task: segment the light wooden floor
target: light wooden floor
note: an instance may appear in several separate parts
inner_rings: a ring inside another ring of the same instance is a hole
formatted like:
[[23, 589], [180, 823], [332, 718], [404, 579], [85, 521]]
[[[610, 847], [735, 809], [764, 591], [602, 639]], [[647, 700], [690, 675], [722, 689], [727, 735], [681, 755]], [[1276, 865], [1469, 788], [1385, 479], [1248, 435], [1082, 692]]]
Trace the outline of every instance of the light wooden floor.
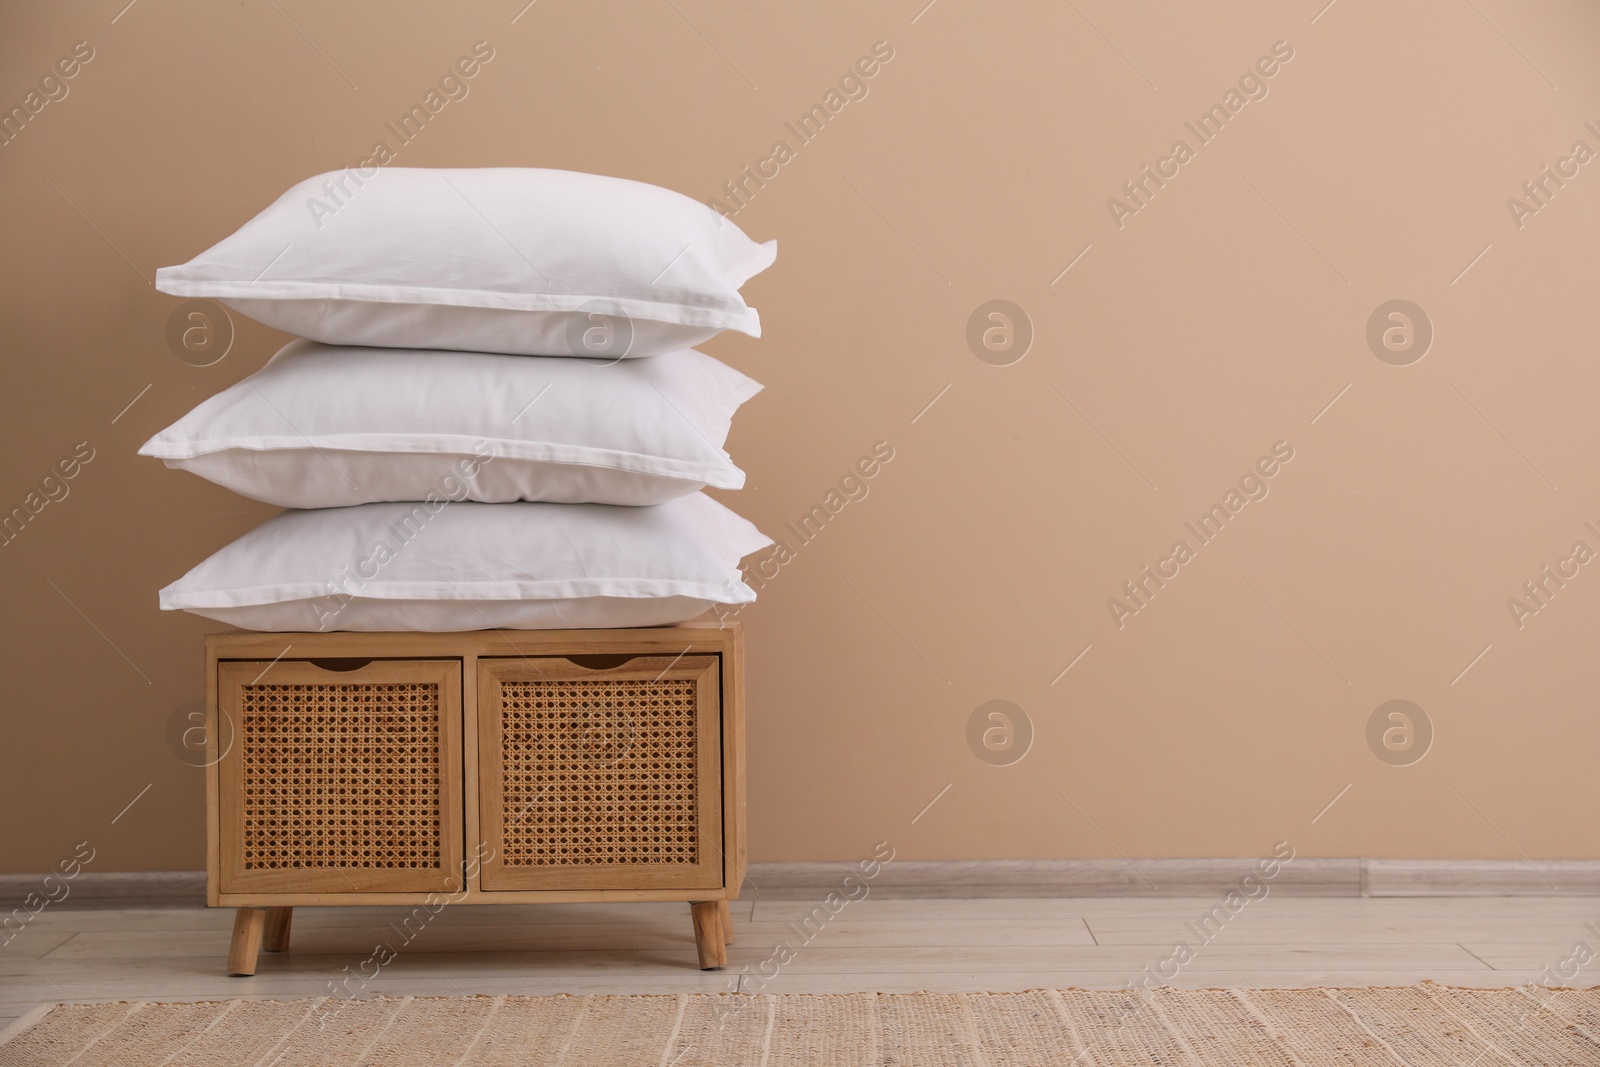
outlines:
[[[688, 909], [682, 904], [448, 907], [437, 916], [370, 983], [349, 983], [365, 995], [542, 994], [558, 993], [794, 992], [1014, 990], [1045, 986], [1117, 988], [1168, 956], [1175, 941], [1198, 942], [1190, 929], [1216, 902], [1184, 899], [894, 899], [877, 895], [847, 906], [808, 943], [791, 922], [811, 910], [813, 901], [764, 899], [734, 903], [736, 940], [726, 972], [698, 971]], [[1535, 981], [1583, 941], [1600, 950], [1600, 898], [1317, 898], [1274, 896], [1246, 907], [1177, 974], [1175, 986], [1405, 985], [1426, 979], [1456, 985], [1511, 986]], [[232, 911], [184, 907], [84, 908], [69, 901], [46, 909], [0, 953], [0, 1026], [45, 1001], [326, 996], [330, 981], [356, 974], [380, 941], [401, 947], [401, 908], [297, 909], [291, 951], [264, 955], [257, 976], [231, 979], [223, 975]], [[759, 967], [781, 941], [795, 948], [794, 957], [762, 986]], [[1600, 985], [1600, 959], [1569, 985]]]

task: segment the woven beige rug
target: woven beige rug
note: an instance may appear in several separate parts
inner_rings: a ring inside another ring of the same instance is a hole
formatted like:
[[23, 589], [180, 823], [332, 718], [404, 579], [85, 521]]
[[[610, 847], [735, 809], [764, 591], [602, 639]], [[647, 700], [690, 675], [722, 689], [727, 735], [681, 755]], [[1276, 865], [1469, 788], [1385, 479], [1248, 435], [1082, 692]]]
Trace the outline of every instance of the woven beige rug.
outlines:
[[183, 1065], [383, 1065], [561, 1065], [565, 1067], [686, 1067], [705, 1065], [839, 1067], [932, 1065], [1002, 1067], [1149, 1065], [1314, 1067], [1359, 1065], [1489, 1067], [1600, 1064], [1600, 990], [1458, 989], [1428, 984], [1411, 988], [1162, 991], [1138, 1001], [1123, 993], [1073, 990], [996, 994], [732, 995], [430, 998], [61, 1005], [22, 1020], [0, 1039], [0, 1064], [5, 1067]]

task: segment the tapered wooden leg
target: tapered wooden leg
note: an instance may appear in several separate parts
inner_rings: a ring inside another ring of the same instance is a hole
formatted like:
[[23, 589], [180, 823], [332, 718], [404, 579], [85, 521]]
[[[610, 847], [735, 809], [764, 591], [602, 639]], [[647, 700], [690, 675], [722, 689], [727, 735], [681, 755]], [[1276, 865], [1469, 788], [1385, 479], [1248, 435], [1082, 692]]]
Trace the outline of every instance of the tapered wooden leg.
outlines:
[[293, 907], [271, 907], [266, 910], [263, 948], [267, 951], [276, 953], [286, 951], [289, 947]]
[[729, 900], [718, 901], [719, 909], [719, 919], [725, 944], [734, 944], [734, 934], [731, 917], [731, 909]]
[[727, 962], [726, 949], [721, 925], [719, 901], [691, 902], [691, 911], [695, 933], [700, 969], [705, 970], [723, 968]]
[[259, 952], [263, 937], [266, 913], [263, 909], [247, 907], [237, 909], [228, 962], [228, 972], [230, 976], [251, 976], [256, 972]]

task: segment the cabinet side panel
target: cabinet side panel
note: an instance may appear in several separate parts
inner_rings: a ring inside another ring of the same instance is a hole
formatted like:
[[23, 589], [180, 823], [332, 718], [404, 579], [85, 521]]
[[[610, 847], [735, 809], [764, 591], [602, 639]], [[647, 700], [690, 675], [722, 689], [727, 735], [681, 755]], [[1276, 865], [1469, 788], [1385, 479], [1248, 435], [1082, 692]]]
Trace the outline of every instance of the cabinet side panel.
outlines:
[[220, 718], [218, 702], [218, 663], [214, 642], [207, 640], [205, 648], [205, 666], [206, 764], [204, 768], [206, 791], [206, 842], [207, 904], [212, 907], [219, 906], [220, 882], [219, 823], [218, 800], [219, 796], [218, 767], [223, 741], [219, 736]]
[[722, 699], [725, 745], [725, 773], [728, 779], [727, 796], [726, 835], [729, 841], [726, 880], [730, 899], [737, 898], [747, 871], [747, 812], [746, 737], [743, 629], [736, 623], [728, 633], [727, 647], [723, 654], [723, 690]]

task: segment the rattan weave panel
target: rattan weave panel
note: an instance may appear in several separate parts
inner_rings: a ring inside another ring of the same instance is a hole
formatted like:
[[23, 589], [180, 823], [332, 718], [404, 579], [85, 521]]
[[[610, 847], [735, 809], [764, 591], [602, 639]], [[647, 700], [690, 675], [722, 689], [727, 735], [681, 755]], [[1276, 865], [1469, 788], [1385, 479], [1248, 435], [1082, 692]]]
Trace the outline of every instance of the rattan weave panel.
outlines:
[[693, 679], [506, 680], [501, 690], [504, 832], [502, 858], [506, 868], [611, 865], [691, 865], [700, 862], [698, 833], [697, 684]]
[[362, 683], [338, 684], [247, 685], [242, 688], [239, 740], [243, 777], [243, 866], [248, 870], [307, 868], [435, 868], [441, 863], [439, 692], [436, 684]]

